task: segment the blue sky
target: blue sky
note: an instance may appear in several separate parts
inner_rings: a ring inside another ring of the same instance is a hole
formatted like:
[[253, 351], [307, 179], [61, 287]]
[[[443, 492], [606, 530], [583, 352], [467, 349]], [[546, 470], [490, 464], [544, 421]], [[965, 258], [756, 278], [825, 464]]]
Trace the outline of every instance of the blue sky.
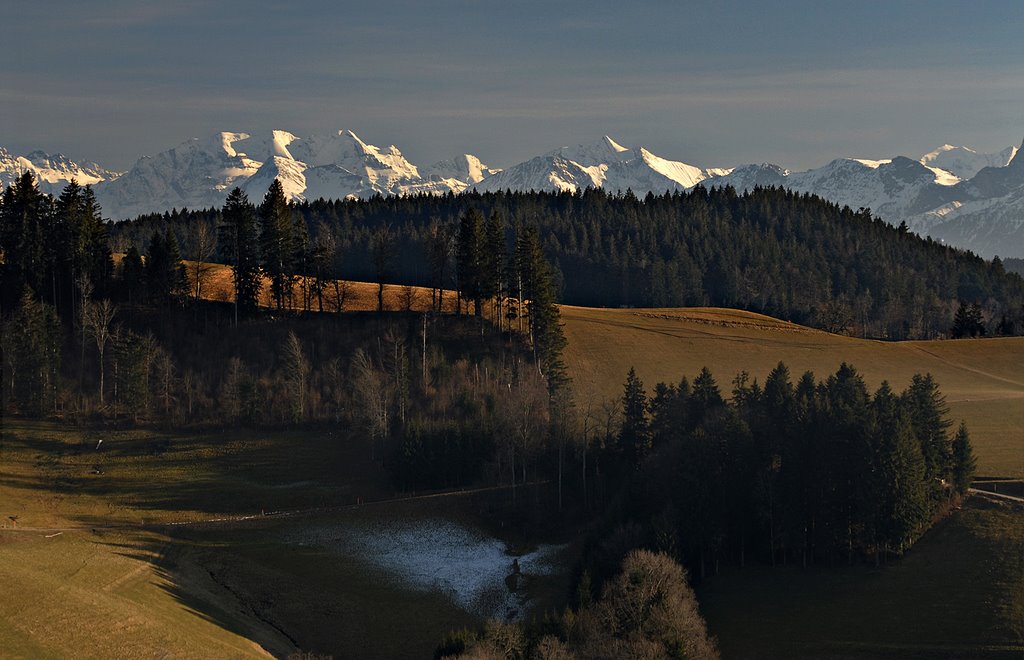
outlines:
[[874, 157], [918, 155], [947, 141], [989, 151], [1020, 143], [1024, 133], [1024, 4], [1019, 0], [979, 2], [842, 2], [682, 1], [378, 0], [374, 2], [233, 0], [219, 2], [98, 0], [91, 2], [12, 2], [3, 11], [5, 57], [0, 64], [0, 144], [19, 151], [41, 148], [119, 168], [192, 137], [224, 130], [255, 132], [281, 128], [300, 134], [349, 128], [377, 145], [397, 144], [414, 163], [425, 164], [471, 150], [489, 164], [507, 166], [560, 145], [591, 142], [608, 133], [622, 143], [705, 167], [767, 161], [798, 169], [820, 165], [835, 156]]

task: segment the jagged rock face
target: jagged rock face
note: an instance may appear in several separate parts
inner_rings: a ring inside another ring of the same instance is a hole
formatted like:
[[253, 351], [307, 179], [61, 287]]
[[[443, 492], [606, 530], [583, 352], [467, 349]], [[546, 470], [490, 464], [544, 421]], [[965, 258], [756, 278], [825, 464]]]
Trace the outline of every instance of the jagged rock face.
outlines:
[[65, 157], [36, 152], [20, 157], [0, 148], [0, 183], [7, 185], [26, 170], [35, 173], [43, 190], [57, 195], [69, 179], [93, 186], [107, 216], [116, 219], [179, 208], [220, 207], [231, 188], [239, 185], [257, 204], [273, 180], [279, 178], [290, 200], [364, 198], [374, 195], [441, 194], [475, 189], [480, 192], [545, 190], [578, 191], [591, 187], [640, 195], [687, 190], [699, 184], [707, 187], [731, 185], [739, 192], [758, 186], [780, 186], [817, 195], [855, 209], [866, 208], [894, 225], [905, 221], [912, 230], [988, 256], [1024, 256], [1024, 159], [1013, 146], [990, 155], [947, 144], [917, 159], [902, 157], [880, 160], [838, 158], [819, 168], [795, 173], [770, 163], [743, 165], [733, 168], [704, 168], [661, 157], [646, 149], [626, 147], [607, 136], [591, 144], [559, 148], [503, 170], [487, 166], [469, 153], [422, 168], [411, 163], [396, 146], [381, 148], [364, 142], [351, 131], [301, 137], [281, 129], [258, 135], [226, 131], [204, 139], [193, 139], [151, 157], [143, 157], [126, 173], [113, 172], [93, 163], [76, 163]]

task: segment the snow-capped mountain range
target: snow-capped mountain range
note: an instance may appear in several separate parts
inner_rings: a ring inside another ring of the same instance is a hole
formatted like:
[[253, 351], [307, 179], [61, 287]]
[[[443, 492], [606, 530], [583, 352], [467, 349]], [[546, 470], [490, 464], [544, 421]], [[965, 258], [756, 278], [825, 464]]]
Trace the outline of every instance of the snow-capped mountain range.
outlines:
[[116, 219], [179, 208], [220, 207], [230, 189], [238, 185], [257, 203], [274, 179], [280, 179], [288, 196], [294, 200], [358, 198], [380, 195], [515, 190], [553, 190], [576, 191], [591, 187], [642, 194], [687, 190], [698, 184], [708, 187], [730, 185], [740, 191], [759, 186], [780, 186], [817, 195], [852, 208], [867, 208], [893, 225], [904, 221], [912, 230], [976, 252], [984, 256], [1024, 257], [1024, 158], [1014, 146], [989, 155], [946, 144], [916, 159], [900, 156], [878, 160], [838, 158], [817, 169], [793, 173], [774, 163], [751, 164], [730, 168], [704, 168], [658, 156], [645, 148], [628, 148], [606, 136], [592, 144], [559, 148], [502, 170], [486, 166], [478, 157], [466, 154], [425, 167], [416, 167], [394, 145], [384, 148], [365, 143], [352, 131], [302, 137], [279, 129], [264, 135], [225, 131], [205, 139], [191, 139], [154, 156], [141, 157], [127, 172], [119, 173], [92, 163], [75, 163], [61, 154], [50, 155], [37, 151], [21, 157], [0, 147], [0, 184], [6, 186], [25, 170], [35, 173], [44, 191], [57, 194], [70, 179], [93, 186], [106, 215]]

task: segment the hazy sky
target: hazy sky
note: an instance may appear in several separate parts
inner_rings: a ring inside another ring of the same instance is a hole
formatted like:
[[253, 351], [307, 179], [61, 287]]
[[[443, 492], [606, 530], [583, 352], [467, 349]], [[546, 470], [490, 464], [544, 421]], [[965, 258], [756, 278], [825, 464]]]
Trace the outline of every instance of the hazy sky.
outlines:
[[4, 59], [0, 60], [0, 145], [19, 151], [41, 148], [119, 168], [190, 138], [227, 130], [252, 132], [283, 128], [301, 135], [347, 128], [377, 145], [397, 144], [412, 161], [422, 165], [469, 150], [496, 166], [507, 166], [561, 145], [591, 142], [608, 133], [622, 143], [705, 167], [767, 161], [798, 169], [821, 165], [836, 155], [882, 158], [897, 154], [917, 156], [947, 141], [989, 151], [1020, 143], [1024, 135], [1024, 4], [1020, 0], [887, 2], [641, 1], [437, 0], [309, 1], [77, 0], [73, 2], [7, 2], [2, 11]]

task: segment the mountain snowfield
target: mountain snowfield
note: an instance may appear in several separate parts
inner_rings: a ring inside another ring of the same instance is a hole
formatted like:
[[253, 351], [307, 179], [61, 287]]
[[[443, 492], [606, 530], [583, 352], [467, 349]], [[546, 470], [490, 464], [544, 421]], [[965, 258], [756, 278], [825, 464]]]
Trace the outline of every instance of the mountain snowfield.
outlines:
[[230, 189], [239, 185], [256, 203], [276, 177], [291, 200], [365, 198], [375, 195], [435, 194], [513, 190], [581, 191], [591, 186], [613, 191], [631, 190], [638, 195], [688, 190], [699, 184], [709, 187], [731, 185], [740, 192], [758, 186], [780, 186], [817, 195], [853, 209], [866, 208], [894, 225], [904, 222], [914, 231], [987, 256], [1024, 257], [1024, 158], [1014, 146], [989, 154], [947, 144], [916, 159], [900, 156], [884, 159], [837, 158], [822, 167], [796, 173], [772, 163], [748, 164], [730, 168], [704, 168], [659, 156], [644, 147], [629, 148], [606, 136], [591, 144], [558, 148], [502, 170], [485, 165], [478, 157], [467, 153], [422, 168], [412, 164], [395, 145], [383, 148], [364, 142], [352, 130], [304, 137], [279, 129], [260, 135], [226, 131], [204, 139], [191, 139], [161, 153], [140, 158], [127, 172], [119, 173], [92, 163], [76, 163], [60, 154], [50, 155], [37, 151], [21, 157], [0, 147], [0, 184], [6, 186], [25, 170], [35, 173], [43, 190], [56, 195], [71, 178], [93, 186], [107, 216], [117, 219], [180, 208], [220, 207]]

